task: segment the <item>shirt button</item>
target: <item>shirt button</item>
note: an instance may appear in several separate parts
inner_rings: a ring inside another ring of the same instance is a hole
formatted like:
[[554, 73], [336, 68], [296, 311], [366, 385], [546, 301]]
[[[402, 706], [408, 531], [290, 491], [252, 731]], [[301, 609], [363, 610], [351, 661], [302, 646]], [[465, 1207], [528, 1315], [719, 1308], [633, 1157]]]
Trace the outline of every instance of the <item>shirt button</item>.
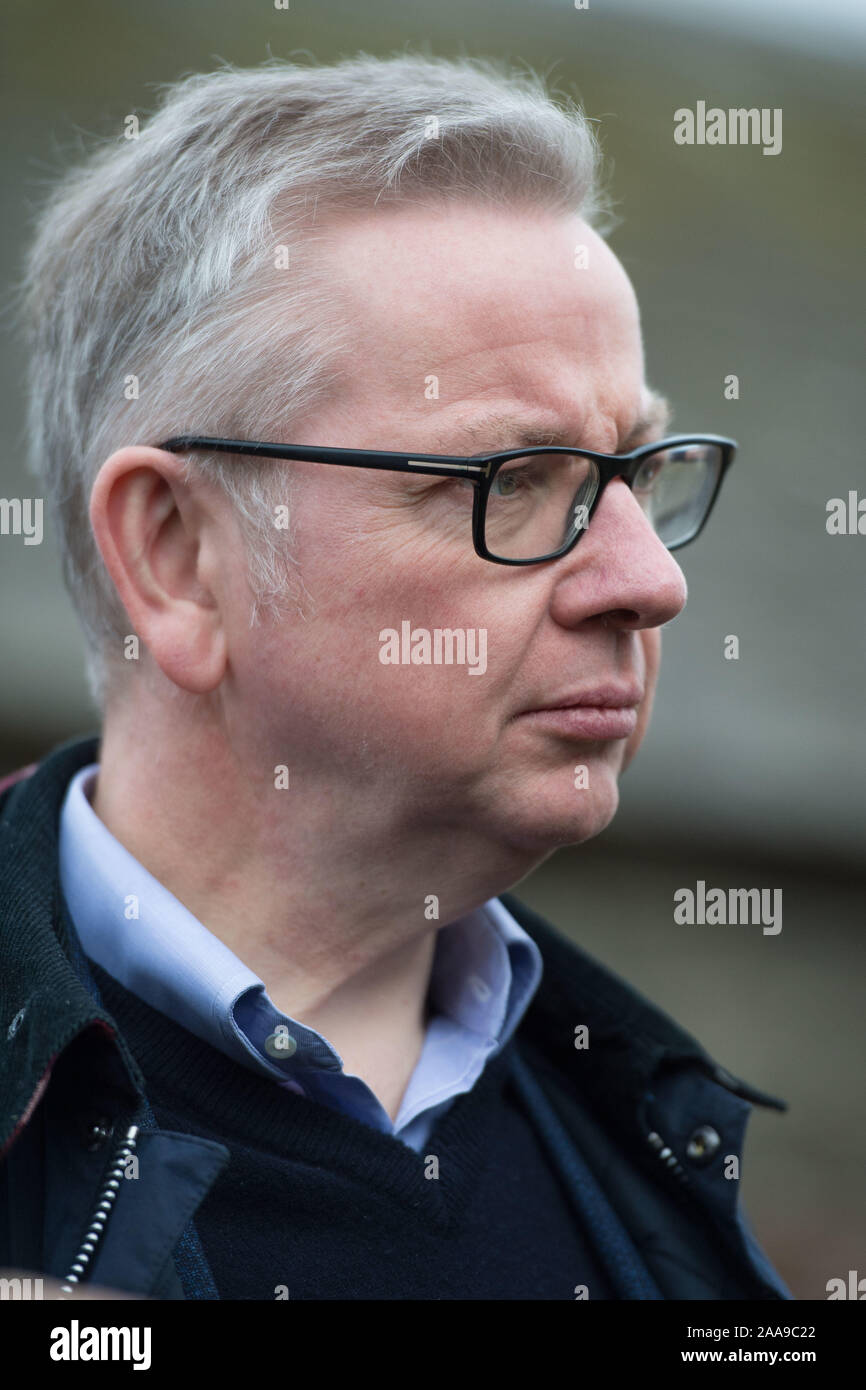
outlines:
[[269, 1056], [277, 1060], [284, 1060], [290, 1058], [297, 1051], [297, 1040], [288, 1031], [284, 1025], [280, 1025], [266, 1039], [264, 1045], [265, 1050]]
[[704, 1165], [712, 1159], [720, 1147], [721, 1139], [716, 1129], [709, 1125], [701, 1125], [694, 1130], [690, 1136], [686, 1148], [686, 1156], [693, 1163], [697, 1165]]

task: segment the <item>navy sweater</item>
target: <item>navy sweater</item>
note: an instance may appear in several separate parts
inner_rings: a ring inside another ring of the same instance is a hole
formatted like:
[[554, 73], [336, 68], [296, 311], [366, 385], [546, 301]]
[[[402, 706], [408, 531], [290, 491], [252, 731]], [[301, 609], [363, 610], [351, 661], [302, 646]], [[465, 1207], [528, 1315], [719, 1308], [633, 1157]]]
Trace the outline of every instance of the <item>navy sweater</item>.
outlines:
[[616, 1297], [508, 1077], [514, 1042], [490, 1060], [472, 1090], [458, 1097], [434, 1129], [422, 1154], [360, 1121], [287, 1090], [242, 1066], [137, 998], [97, 966], [91, 966], [106, 1005], [119, 1024], [144, 1075], [148, 1099], [160, 1127], [217, 1140], [230, 1148], [231, 1160], [200, 1207], [194, 1221], [221, 1299], [575, 1299], [577, 1286], [585, 1286], [590, 1300]]

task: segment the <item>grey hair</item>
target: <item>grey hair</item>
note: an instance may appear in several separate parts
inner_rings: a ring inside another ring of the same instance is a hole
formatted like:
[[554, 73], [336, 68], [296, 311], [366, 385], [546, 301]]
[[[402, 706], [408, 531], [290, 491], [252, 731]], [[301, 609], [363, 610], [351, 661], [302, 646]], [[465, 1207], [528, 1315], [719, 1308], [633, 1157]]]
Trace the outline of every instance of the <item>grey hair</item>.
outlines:
[[[87, 674], [92, 696], [102, 708], [113, 692], [130, 623], [96, 545], [89, 519], [89, 494], [102, 463], [117, 448], [191, 432], [284, 440], [334, 389], [351, 335], [336, 285], [326, 278], [314, 250], [326, 215], [403, 201], [482, 200], [504, 208], [521, 205], [580, 215], [601, 232], [610, 210], [599, 182], [600, 152], [592, 124], [567, 94], [553, 99], [536, 73], [477, 58], [443, 59], [402, 53], [385, 59], [362, 53], [329, 66], [271, 59], [254, 69], [222, 68], [160, 86], [160, 104], [133, 139], [108, 135], [53, 183], [41, 207], [18, 290], [30, 354], [28, 382], [30, 461], [58, 527], [63, 577], [87, 638]], [[232, 503], [245, 544], [254, 626], [263, 610], [278, 611], [300, 581], [292, 571], [290, 533], [274, 526], [274, 506], [288, 501], [287, 466], [233, 455], [187, 455], [186, 469], [219, 488]]]

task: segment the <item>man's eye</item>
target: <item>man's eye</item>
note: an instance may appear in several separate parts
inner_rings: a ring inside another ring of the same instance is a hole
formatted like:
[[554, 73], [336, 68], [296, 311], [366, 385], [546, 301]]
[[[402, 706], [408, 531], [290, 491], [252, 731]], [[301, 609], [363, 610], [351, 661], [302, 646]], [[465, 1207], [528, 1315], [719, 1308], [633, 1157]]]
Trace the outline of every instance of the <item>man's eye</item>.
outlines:
[[496, 495], [503, 498], [515, 497], [530, 488], [539, 475], [539, 469], [528, 464], [524, 464], [514, 467], [500, 469], [495, 478], [491, 490]]
[[652, 488], [663, 468], [663, 460], [658, 458], [651, 458], [644, 462], [635, 477], [633, 486], [636, 491], [647, 491]]

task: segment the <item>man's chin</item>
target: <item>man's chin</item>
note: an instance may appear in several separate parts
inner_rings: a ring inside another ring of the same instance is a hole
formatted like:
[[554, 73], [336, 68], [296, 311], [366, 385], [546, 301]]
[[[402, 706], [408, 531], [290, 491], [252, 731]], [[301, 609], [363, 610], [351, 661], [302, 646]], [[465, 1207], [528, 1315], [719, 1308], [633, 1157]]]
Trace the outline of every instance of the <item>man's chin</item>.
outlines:
[[559, 848], [584, 843], [601, 833], [613, 820], [619, 805], [619, 794], [616, 780], [611, 776], [604, 786], [574, 788], [573, 799], [558, 793], [555, 799], [538, 798], [519, 806], [513, 805], [508, 821], [508, 838], [525, 851], [546, 855]]

